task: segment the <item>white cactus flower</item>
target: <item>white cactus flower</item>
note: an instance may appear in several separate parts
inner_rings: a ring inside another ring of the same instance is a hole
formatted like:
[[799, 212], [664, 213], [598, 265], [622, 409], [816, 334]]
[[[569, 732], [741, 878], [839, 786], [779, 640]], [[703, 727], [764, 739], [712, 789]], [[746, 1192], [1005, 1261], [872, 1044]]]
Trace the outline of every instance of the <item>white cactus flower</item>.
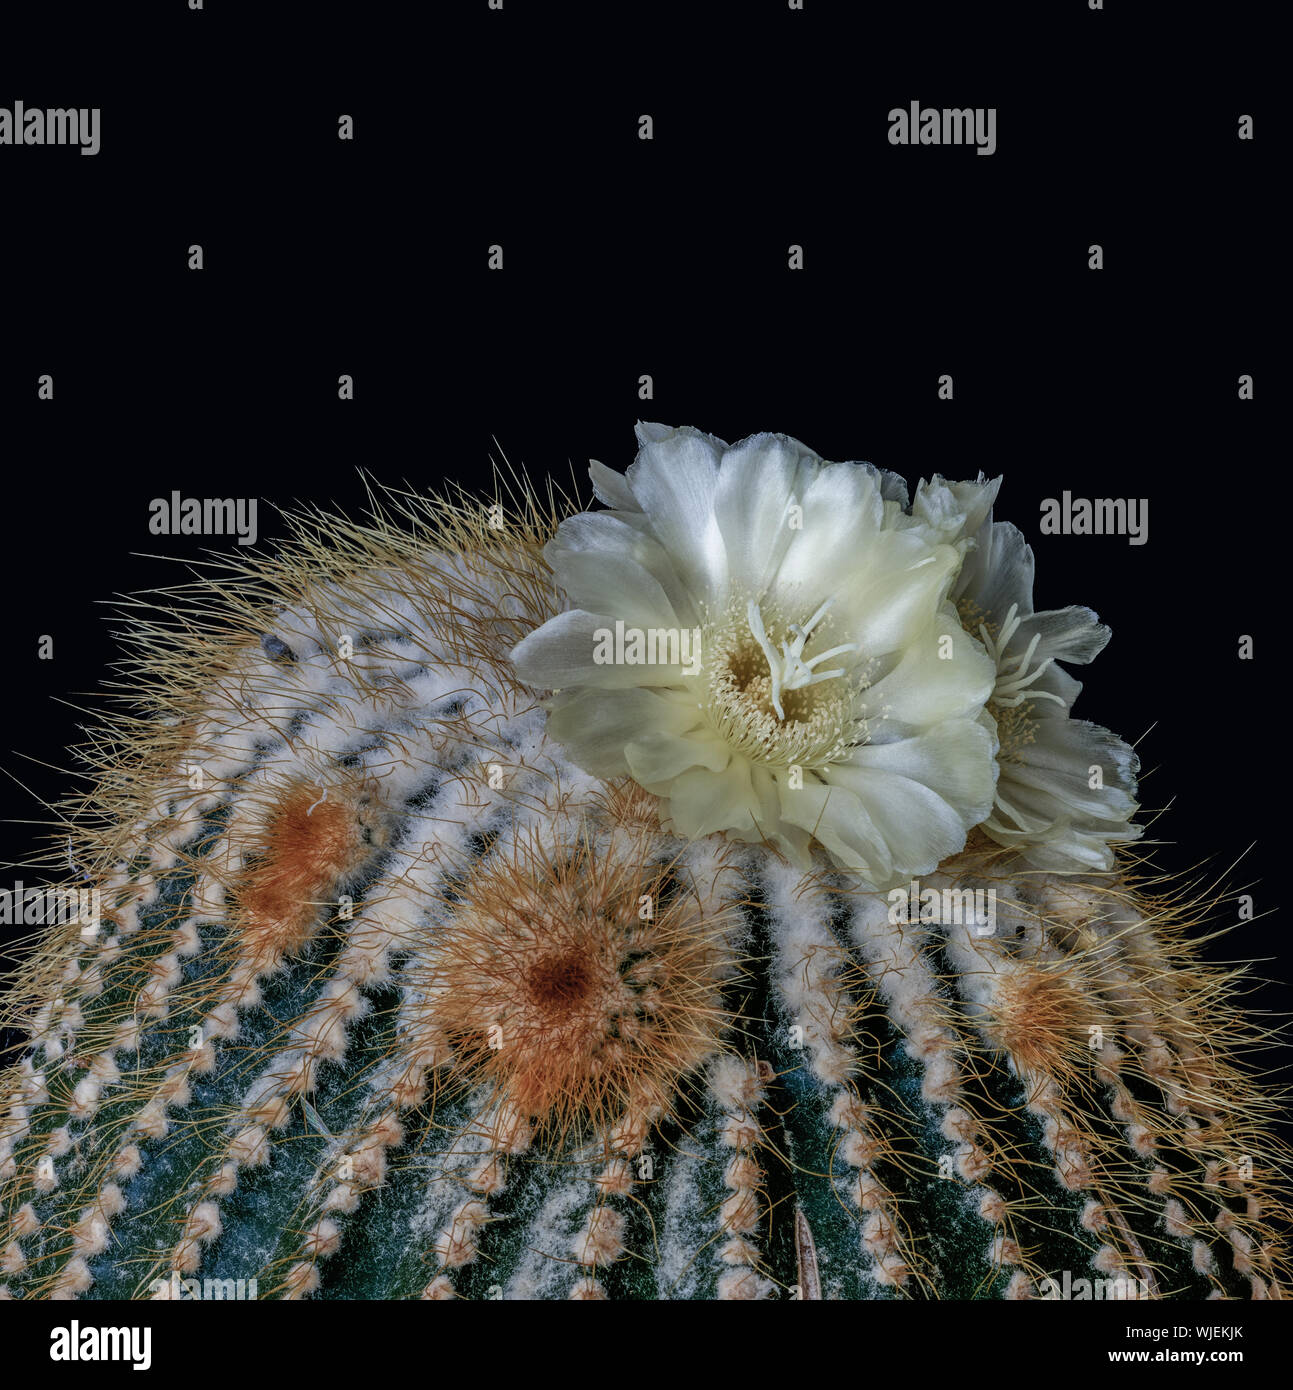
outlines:
[[992, 661], [947, 598], [965, 545], [942, 539], [937, 526], [906, 516], [903, 482], [866, 464], [825, 462], [800, 442], [782, 435], [760, 433], [733, 446], [694, 429], [640, 424], [638, 458], [622, 476], [594, 462], [591, 471], [596, 494], [612, 510], [567, 519], [544, 552], [572, 606], [528, 636], [512, 654], [523, 680], [554, 692], [547, 727], [580, 766], [602, 778], [627, 774], [662, 799], [666, 824], [687, 837], [722, 831], [739, 840], [770, 842], [805, 867], [815, 839], [836, 863], [878, 889], [928, 871], [964, 845], [967, 832], [993, 810], [995, 735], [983, 711], [996, 677]]
[[[1009, 523], [992, 521], [990, 512], [974, 525], [976, 513], [971, 507], [966, 532], [974, 538], [951, 592], [965, 628], [981, 638], [998, 671], [988, 709], [997, 725], [999, 773], [993, 811], [981, 828], [999, 843], [1017, 850], [1036, 868], [1059, 872], [1109, 871], [1115, 863], [1113, 844], [1138, 839], [1142, 828], [1129, 820], [1136, 810], [1138, 759], [1133, 749], [1107, 728], [1069, 717], [1081, 685], [1055, 663], [1089, 663], [1105, 646], [1111, 633], [1090, 609], [1078, 606], [1037, 613], [1032, 608], [1034, 557], [1021, 532]], [[937, 478], [931, 491], [947, 488]]]

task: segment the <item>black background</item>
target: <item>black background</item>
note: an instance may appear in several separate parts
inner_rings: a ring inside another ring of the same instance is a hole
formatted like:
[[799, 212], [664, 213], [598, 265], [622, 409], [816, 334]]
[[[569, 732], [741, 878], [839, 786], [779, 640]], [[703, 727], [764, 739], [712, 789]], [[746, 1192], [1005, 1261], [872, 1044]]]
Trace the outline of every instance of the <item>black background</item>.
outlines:
[[[1283, 892], [1287, 726], [1279, 655], [1284, 502], [1270, 414], [1278, 408], [1276, 196], [1288, 173], [1268, 63], [1276, 49], [1269, 6], [1052, 3], [1028, 6], [738, 3], [371, 5], [69, 5], [46, 0], [33, 30], [0, 28], [0, 105], [102, 107], [102, 151], [0, 147], [0, 461], [5, 483], [5, 719], [0, 863], [8, 879], [40, 843], [41, 803], [66, 791], [77, 732], [114, 657], [112, 596], [179, 582], [206, 547], [234, 548], [231, 539], [150, 536], [148, 501], [163, 496], [260, 496], [262, 543], [282, 533], [269, 505], [303, 500], [363, 510], [361, 469], [420, 490], [487, 479], [491, 457], [584, 487], [588, 457], [622, 470], [633, 458], [635, 418], [694, 425], [732, 441], [761, 429], [793, 434], [828, 459], [867, 459], [906, 476], [1005, 474], [997, 515], [1021, 526], [1037, 553], [1037, 608], [1087, 603], [1114, 629], [1075, 711], [1136, 741], [1147, 774], [1141, 789], [1164, 870], [1207, 863], [1268, 914], [1208, 948], [1213, 959], [1259, 960], [1259, 974], [1293, 975], [1275, 909]], [[909, 104], [997, 107], [997, 150], [889, 146], [887, 112]], [[1040, 502], [1062, 493], [1149, 499], [1149, 540], [1040, 535]], [[1287, 1009], [1288, 990], [1269, 986], [1254, 998], [1262, 1010]], [[36, 377], [54, 375], [55, 400], [37, 401]], [[204, 245], [206, 269], [187, 270], [189, 244]], [[354, 116], [354, 142], [336, 139], [339, 114]], [[1238, 401], [1239, 374], [1253, 374], [1256, 400]], [[56, 660], [35, 659], [40, 635], [54, 636]], [[337, 400], [339, 374], [354, 375], [355, 400]], [[504, 246], [505, 270], [486, 270], [490, 244]], [[1255, 638], [1256, 660], [1237, 659], [1240, 633]], [[804, 247], [804, 271], [786, 269], [790, 243]], [[941, 373], [954, 376], [954, 401], [936, 399]], [[1104, 246], [1105, 270], [1088, 270], [1089, 244]], [[653, 115], [654, 140], [638, 140], [640, 114]], [[654, 378], [655, 400], [638, 399], [640, 375]], [[1257, 138], [1236, 139], [1245, 112]]]

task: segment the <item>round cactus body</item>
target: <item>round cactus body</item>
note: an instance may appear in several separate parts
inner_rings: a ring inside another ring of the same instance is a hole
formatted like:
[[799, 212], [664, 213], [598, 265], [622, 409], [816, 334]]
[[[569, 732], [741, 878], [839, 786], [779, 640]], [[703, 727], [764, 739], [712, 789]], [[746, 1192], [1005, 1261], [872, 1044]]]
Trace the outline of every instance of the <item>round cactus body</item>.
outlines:
[[[681, 807], [631, 775], [599, 773], [560, 730], [597, 712], [527, 678], [517, 649], [570, 606], [551, 544], [572, 508], [522, 495], [389, 500], [398, 520], [303, 519], [285, 551], [191, 593], [181, 621], [137, 625], [136, 701], [96, 743], [97, 789], [69, 810], [66, 856], [93, 908], [49, 930], [12, 995], [31, 1047], [5, 1074], [0, 1101], [0, 1295], [12, 1299], [239, 1297], [549, 1299], [1030, 1299], [1086, 1279], [1144, 1298], [1278, 1297], [1283, 1286], [1281, 1149], [1268, 1127], [1270, 1106], [1240, 1061], [1250, 1038], [1231, 1000], [1233, 977], [1201, 963], [1189, 932], [1197, 916], [1125, 845], [1108, 871], [1039, 866], [985, 815], [938, 864], [899, 883], [867, 881], [785, 812], [785, 837], [691, 832]], [[753, 699], [776, 734], [825, 716], [835, 656], [812, 665], [816, 629], [745, 594], [696, 620], [731, 663], [704, 699]], [[1010, 624], [975, 625], [952, 590], [980, 665], [1006, 646]], [[648, 540], [629, 499], [600, 477], [629, 544]], [[1003, 748], [1016, 704], [998, 680], [989, 733]]]

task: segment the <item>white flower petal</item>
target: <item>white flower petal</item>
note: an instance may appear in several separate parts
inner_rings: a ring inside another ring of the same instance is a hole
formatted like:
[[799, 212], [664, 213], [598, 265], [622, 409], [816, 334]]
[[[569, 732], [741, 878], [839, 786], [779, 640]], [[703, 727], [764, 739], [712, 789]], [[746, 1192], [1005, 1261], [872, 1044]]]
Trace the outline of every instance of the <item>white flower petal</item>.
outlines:
[[[1029, 863], [1040, 869], [1057, 872], [1107, 871], [1116, 865], [1112, 845], [1136, 840], [1143, 828], [1129, 821], [1137, 806], [1135, 799], [1138, 759], [1131, 748], [1105, 728], [1083, 721], [1053, 719], [1038, 724], [1035, 742], [1027, 747], [1027, 759], [1003, 760], [998, 787], [998, 803], [985, 827], [1000, 843], [1018, 849]], [[1089, 786], [1090, 768], [1100, 766], [1105, 785], [1097, 789]]]
[[887, 743], [865, 745], [855, 750], [849, 762], [827, 769], [827, 780], [849, 786], [868, 802], [860, 787], [870, 773], [881, 772], [906, 778], [933, 791], [958, 811], [966, 832], [991, 812], [997, 776], [995, 731], [975, 719], [950, 719], [919, 735]]
[[883, 522], [884, 508], [877, 479], [872, 470], [848, 464], [827, 463], [809, 480], [802, 499], [802, 528], [794, 532], [774, 582], [774, 592], [785, 601], [796, 597], [809, 611], [838, 588], [841, 576], [849, 575]]
[[727, 443], [717, 437], [688, 426], [677, 427], [653, 422], [638, 421], [635, 426], [635, 433], [641, 448], [648, 444], [660, 442], [677, 433], [688, 433], [698, 435], [709, 441], [720, 455], [730, 447]]
[[738, 838], [758, 838], [756, 822], [761, 806], [761, 798], [752, 781], [751, 765], [744, 757], [732, 757], [725, 770], [714, 772], [699, 768], [685, 771], [674, 780], [669, 794], [667, 811], [673, 832], [688, 838], [696, 838], [720, 831], [730, 831]]
[[[1033, 793], [1034, 800], [1017, 807], [1012, 801], [1010, 815], [998, 808], [984, 826], [998, 843], [1016, 850], [1027, 863], [1046, 872], [1067, 873], [1107, 872], [1115, 867], [1117, 861], [1112, 845], [1138, 839], [1143, 829], [1133, 824], [1110, 822], [1087, 822], [1078, 827], [1068, 815], [1047, 820], [1047, 812], [1053, 805], [1043, 794]], [[1017, 798], [1022, 789], [1013, 788]]]
[[[920, 637], [910, 642], [896, 666], [864, 693], [863, 700], [869, 718], [881, 721], [873, 727], [873, 741], [884, 741], [884, 720], [894, 718], [904, 727], [923, 728], [947, 719], [974, 717], [992, 692], [996, 677], [995, 666], [980, 644], [960, 627], [953, 611], [946, 607]], [[939, 655], [950, 650], [950, 658]]]
[[793, 789], [780, 781], [782, 822], [802, 828], [821, 843], [840, 867], [857, 874], [869, 886], [877, 888], [888, 885], [894, 874], [891, 847], [856, 794], [844, 785], [826, 783], [815, 778], [805, 778], [803, 787]]
[[1002, 481], [1000, 476], [989, 481], [981, 472], [975, 482], [952, 482], [937, 474], [928, 482], [921, 479], [912, 502], [910, 524], [922, 526], [935, 542], [948, 543], [973, 537], [984, 524], [991, 511]]
[[785, 791], [785, 772], [780, 772], [781, 782], [768, 767], [757, 763], [751, 763], [751, 781], [758, 803], [755, 813], [755, 826], [748, 838], [754, 842], [766, 841], [786, 856], [792, 864], [805, 870], [811, 867], [812, 861], [811, 849], [812, 837], [808, 831], [789, 822], [782, 816], [782, 798]]
[[838, 602], [839, 620], [867, 656], [884, 656], [908, 645], [929, 622], [929, 615], [937, 610], [957, 565], [957, 553], [952, 546], [929, 547], [915, 532], [885, 532], [869, 540]]
[[714, 499], [714, 510], [727, 552], [729, 581], [744, 586], [752, 596], [761, 596], [796, 533], [790, 526], [790, 505], [797, 502], [817, 471], [821, 461], [796, 441], [775, 434], [760, 434], [745, 440], [724, 455]]
[[692, 429], [678, 429], [656, 440], [647, 439], [627, 474], [628, 483], [641, 509], [649, 515], [655, 536], [671, 556], [679, 576], [693, 595], [718, 597], [726, 591], [727, 561], [721, 533], [713, 509], [722, 452], [719, 441]]
[[[1044, 792], [1058, 808], [1077, 818], [1118, 821], [1135, 810], [1134, 792], [1140, 763], [1133, 749], [1109, 730], [1090, 722], [1070, 719], [1057, 719], [1037, 724], [1035, 742], [1027, 746], [1027, 760], [1007, 761], [1002, 768], [1002, 794], [1013, 800], [1022, 787]], [[1092, 768], [1099, 768], [1102, 786], [1091, 788]]]
[[609, 468], [597, 460], [589, 460], [589, 474], [596, 498], [608, 507], [629, 511], [641, 511], [623, 474]]
[[681, 734], [655, 729], [649, 733], [632, 739], [624, 748], [624, 758], [629, 774], [648, 790], [668, 791], [667, 783], [687, 769], [700, 766], [714, 773], [722, 772], [733, 758], [732, 749], [708, 728]]
[[1032, 660], [1036, 664], [1048, 659], [1083, 664], [1088, 663], [1104, 649], [1112, 633], [1090, 608], [1072, 606], [1064, 609], [1035, 613], [1023, 619], [1010, 645], [1010, 651], [1022, 654], [1036, 635], [1040, 638]]
[[696, 718], [695, 706], [675, 693], [640, 689], [610, 690], [579, 689], [560, 692], [550, 701], [547, 728], [550, 735], [566, 747], [575, 764], [598, 777], [614, 777], [628, 774], [625, 750], [630, 741], [647, 728], [677, 735], [694, 726]]
[[567, 519], [544, 549], [544, 555], [574, 606], [590, 611], [609, 612], [629, 623], [641, 626], [695, 626], [697, 619], [693, 603], [662, 545], [616, 516], [603, 513], [585, 513]]
[[898, 474], [867, 463], [862, 465], [873, 470], [880, 484], [882, 498], [887, 503], [895, 503], [904, 510], [909, 504], [909, 493], [905, 478]]
[[522, 681], [541, 689], [561, 690], [571, 686], [594, 686], [605, 690], [635, 686], [650, 687], [682, 686], [686, 679], [681, 664], [596, 662], [594, 654], [605, 647], [604, 633], [614, 634], [616, 618], [573, 608], [561, 613], [527, 636], [512, 652], [512, 660]]
[[[873, 773], [856, 784], [862, 789], [856, 792], [893, 854], [893, 880], [931, 872], [943, 859], [964, 847], [968, 829], [959, 812], [934, 792], [909, 779], [886, 773]], [[876, 887], [886, 887], [890, 884], [877, 883]]]
[[980, 613], [996, 624], [1002, 624], [1012, 604], [1017, 606], [1018, 614], [1025, 616], [1033, 612], [1034, 556], [1022, 534], [1013, 524], [988, 522], [975, 535], [976, 546], [967, 553], [951, 592], [953, 599], [972, 598]]
[[929, 872], [943, 859], [963, 848], [969, 830], [991, 812], [995, 784], [994, 739], [990, 731], [974, 720], [956, 720], [916, 738], [857, 750], [851, 763], [833, 766], [824, 773], [831, 785], [846, 788], [856, 796], [889, 849], [895, 877]]

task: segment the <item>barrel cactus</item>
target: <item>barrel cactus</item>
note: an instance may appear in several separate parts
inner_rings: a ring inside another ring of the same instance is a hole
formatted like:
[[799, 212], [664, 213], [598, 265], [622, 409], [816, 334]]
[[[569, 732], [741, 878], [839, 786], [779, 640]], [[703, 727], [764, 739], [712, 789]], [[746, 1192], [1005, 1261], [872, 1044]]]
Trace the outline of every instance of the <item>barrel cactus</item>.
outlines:
[[10, 1298], [947, 1299], [1086, 1297], [1278, 1298], [1285, 1284], [1283, 1150], [1244, 1054], [1261, 1040], [1233, 1004], [1237, 976], [1202, 963], [1191, 930], [1208, 907], [1164, 886], [1137, 843], [1135, 754], [1113, 733], [1070, 716], [1079, 685], [1057, 662], [1089, 663], [1109, 636], [1089, 610], [1033, 611], [1031, 551], [1016, 528], [992, 517], [999, 480], [904, 482], [867, 464], [827, 463], [786, 435], [757, 435], [733, 447], [698, 431], [644, 424], [628, 475], [592, 464], [598, 512], [500, 477], [492, 497], [387, 494], [366, 523], [302, 514], [276, 556], [245, 559], [133, 627], [135, 694], [87, 750], [96, 788], [68, 805], [51, 860], [94, 907], [46, 925], [0, 1019], [31, 1038], [0, 1088], [0, 1293]]

